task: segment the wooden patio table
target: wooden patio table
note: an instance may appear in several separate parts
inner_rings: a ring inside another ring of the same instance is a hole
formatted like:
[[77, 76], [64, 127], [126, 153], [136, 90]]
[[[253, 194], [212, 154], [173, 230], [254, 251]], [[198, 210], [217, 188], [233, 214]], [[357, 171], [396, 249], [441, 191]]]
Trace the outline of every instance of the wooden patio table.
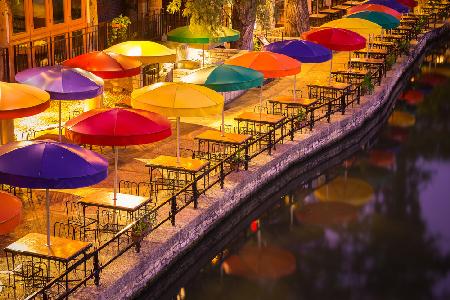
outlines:
[[[6, 254], [7, 258], [8, 269], [15, 272], [13, 278], [15, 287], [16, 285], [16, 276], [24, 278], [28, 281], [39, 282], [39, 278], [32, 278], [38, 276], [38, 269], [42, 269], [42, 272], [39, 276], [44, 276], [45, 282], [49, 282], [53, 276], [57, 276], [65, 271], [61, 268], [61, 264], [67, 269], [70, 263], [76, 259], [79, 255], [86, 255], [87, 251], [92, 247], [92, 243], [74, 240], [58, 237], [51, 237], [51, 245], [47, 246], [47, 235], [38, 233], [29, 233], [6, 247], [4, 250]], [[16, 270], [17, 265], [15, 260], [18, 256], [22, 257], [21, 264], [30, 266], [27, 268], [24, 266], [20, 272]], [[66, 289], [68, 289], [69, 279], [66, 275], [65, 282]], [[51, 265], [56, 263], [57, 273], [52, 270]], [[84, 263], [84, 273], [86, 276], [86, 263]], [[33, 270], [31, 274], [28, 274], [27, 270]], [[44, 264], [46, 269], [41, 268]]]

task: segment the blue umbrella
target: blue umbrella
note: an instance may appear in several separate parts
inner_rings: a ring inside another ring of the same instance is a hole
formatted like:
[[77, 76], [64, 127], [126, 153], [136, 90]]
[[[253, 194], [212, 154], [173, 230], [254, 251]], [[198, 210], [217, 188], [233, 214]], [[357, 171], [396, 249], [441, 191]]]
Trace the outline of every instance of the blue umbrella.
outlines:
[[266, 46], [265, 45], [265, 50], [277, 53], [286, 55], [299, 61], [302, 63], [320, 63], [328, 61], [332, 58], [332, 51], [325, 47], [316, 43], [304, 40], [285, 40], [272, 43]]
[[394, 0], [370, 0], [363, 3], [366, 4], [374, 4], [383, 5], [390, 8], [395, 10], [401, 13], [407, 13], [409, 12], [409, 8], [406, 6]]
[[50, 246], [50, 221], [49, 198], [49, 189], [69, 189], [90, 186], [101, 181], [107, 177], [108, 164], [106, 159], [98, 154], [75, 145], [63, 144], [48, 140], [42, 141], [26, 141], [9, 143], [0, 147], [0, 183], [18, 187], [31, 188], [46, 189], [47, 224], [47, 245]]
[[[299, 61], [302, 63], [320, 63], [328, 61], [332, 58], [332, 51], [329, 49], [323, 46], [313, 42], [304, 40], [286, 40], [282, 41], [277, 41], [265, 46], [265, 50], [279, 54], [283, 54]], [[294, 76], [294, 98], [296, 98], [296, 76]]]
[[18, 73], [14, 76], [17, 82], [32, 85], [48, 92], [51, 100], [59, 100], [59, 134], [60, 142], [62, 137], [61, 120], [61, 100], [82, 100], [97, 97], [103, 93], [103, 80], [89, 72], [76, 68], [72, 68], [56, 65], [57, 66], [38, 67], [25, 70]]

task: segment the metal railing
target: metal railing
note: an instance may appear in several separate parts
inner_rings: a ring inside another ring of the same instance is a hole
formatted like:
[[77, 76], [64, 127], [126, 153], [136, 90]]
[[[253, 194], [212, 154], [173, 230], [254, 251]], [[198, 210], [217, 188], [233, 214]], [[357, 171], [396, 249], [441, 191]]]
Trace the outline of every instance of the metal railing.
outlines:
[[[267, 132], [260, 135], [216, 163], [212, 164], [210, 168], [180, 189], [173, 192], [171, 196], [155, 204], [150, 210], [115, 234], [111, 238], [81, 259], [70, 266], [58, 277], [49, 282], [39, 290], [30, 295], [25, 299], [62, 299], [66, 298], [82, 286], [86, 286], [91, 280], [95, 285], [99, 285], [101, 271], [133, 247], [138, 254], [143, 238], [168, 222], [175, 226], [177, 214], [190, 205], [197, 208], [200, 197], [212, 188], [218, 186], [223, 189], [226, 177], [236, 170], [236, 156], [240, 156], [243, 169], [247, 169], [252, 159], [265, 152], [270, 155], [275, 148], [277, 144], [284, 143], [285, 139], [293, 140], [296, 132], [313, 128], [314, 123], [325, 118], [329, 121], [333, 113], [344, 111], [347, 106], [359, 103], [360, 90], [357, 85], [352, 91], [345, 95], [345, 102], [341, 102], [341, 98], [327, 99], [312, 108], [315, 113], [313, 118], [304, 119], [299, 122], [299, 116], [295, 115], [290, 116]], [[141, 191], [149, 189], [144, 188], [145, 182], [137, 183], [121, 180], [120, 189], [139, 195]], [[59, 284], [68, 278], [74, 278], [73, 274], [83, 265], [89, 270], [84, 277], [72, 281], [70, 286]], [[148, 220], [152, 220], [150, 229], [145, 232], [137, 234], [144, 223], [148, 223]], [[326, 110], [320, 112], [326, 106]], [[147, 201], [152, 202], [151, 197]]]

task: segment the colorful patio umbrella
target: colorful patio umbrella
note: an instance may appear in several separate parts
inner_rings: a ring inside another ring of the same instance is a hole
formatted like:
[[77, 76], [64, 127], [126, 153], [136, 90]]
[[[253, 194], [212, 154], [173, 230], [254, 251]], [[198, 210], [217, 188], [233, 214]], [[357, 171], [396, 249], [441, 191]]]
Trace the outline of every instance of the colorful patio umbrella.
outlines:
[[[262, 86], [264, 79], [263, 74], [252, 69], [238, 66], [228, 65], [220, 65], [218, 66], [212, 66], [203, 68], [188, 75], [181, 78], [180, 82], [202, 85], [215, 91], [220, 92], [225, 92], [241, 90], [245, 90], [256, 87]], [[222, 112], [222, 133], [224, 133], [224, 109]]]
[[350, 30], [359, 34], [366, 37], [369, 37], [369, 35], [380, 35], [382, 32], [382, 27], [375, 23], [364, 19], [358, 18], [340, 18], [342, 19], [337, 19], [326, 23], [320, 26], [320, 28], [340, 28]]
[[219, 43], [237, 41], [240, 37], [239, 31], [223, 26], [214, 33], [210, 32], [199, 27], [192, 30], [190, 26], [182, 26], [184, 27], [179, 27], [172, 30], [167, 33], [167, 40], [182, 43], [196, 44], [200, 44]]
[[107, 160], [98, 154], [75, 145], [64, 144], [46, 140], [42, 141], [27, 141], [10, 143], [0, 147], [0, 183], [18, 187], [46, 189], [47, 237], [47, 246], [51, 245], [50, 240], [50, 216], [49, 189], [69, 189], [89, 186], [97, 183], [105, 179], [107, 175], [108, 165]]
[[11, 119], [25, 117], [34, 115], [46, 110], [49, 106], [50, 95], [46, 92], [32, 86], [24, 84], [0, 82], [0, 119]]
[[245, 245], [239, 252], [237, 255], [232, 255], [225, 260], [222, 264], [222, 268], [226, 274], [238, 276], [253, 280], [259, 280], [263, 279], [268, 280], [276, 280], [290, 275], [294, 273], [296, 269], [296, 258], [291, 252], [275, 246], [268, 246], [260, 247], [252, 245]]
[[1, 191], [0, 192], [0, 236], [13, 232], [16, 227], [20, 224], [22, 217], [22, 201], [17, 197], [11, 194]]
[[180, 43], [197, 44], [202, 44], [203, 58], [202, 66], [204, 65], [205, 55], [205, 49], [203, 45], [213, 43], [220, 43], [236, 41], [241, 37], [239, 31], [234, 30], [230, 28], [223, 26], [216, 31], [215, 33], [209, 32], [202, 27], [198, 26], [191, 28], [191, 26], [182, 26], [184, 27], [179, 27], [172, 30], [167, 33], [167, 40]]
[[341, 176], [334, 179], [328, 183], [315, 190], [314, 193], [315, 198], [323, 202], [340, 202], [350, 204], [356, 206], [360, 206], [366, 204], [373, 197], [374, 193], [372, 186], [365, 181], [357, 178], [345, 177]]
[[348, 14], [351, 14], [356, 13], [362, 11], [376, 11], [386, 13], [391, 15], [398, 19], [401, 19], [402, 14], [395, 10], [383, 5], [375, 4], [364, 4], [366, 3], [352, 7], [348, 10]]
[[304, 40], [286, 40], [282, 41], [278, 41], [270, 44], [264, 47], [264, 50], [288, 56], [301, 62], [302, 63], [320, 63], [328, 61], [332, 58], [332, 52], [325, 47], [319, 44], [312, 42]]
[[[301, 70], [301, 63], [295, 59], [285, 55], [266, 51], [252, 51], [231, 58], [225, 61], [225, 64], [245, 67], [250, 68], [262, 73], [265, 78], [276, 78], [289, 76], [298, 74]], [[260, 105], [262, 105], [262, 86], [261, 84]], [[295, 89], [295, 76], [294, 78], [294, 91]]]
[[379, 25], [380, 26], [384, 29], [392, 29], [398, 27], [400, 24], [400, 20], [393, 16], [389, 14], [383, 12], [373, 11], [360, 11], [346, 16], [346, 18], [357, 18], [364, 19]]
[[412, 9], [413, 8], [417, 6], [418, 6], [418, 2], [414, 0], [396, 0], [397, 2], [406, 6]]
[[409, 8], [406, 6], [400, 3], [395, 0], [369, 0], [363, 3], [366, 4], [374, 4], [383, 5], [390, 8], [395, 10], [399, 12], [400, 13], [407, 13], [409, 12]]
[[350, 30], [339, 28], [320, 28], [302, 34], [305, 39], [322, 45], [333, 51], [352, 51], [359, 50], [365, 48], [366, 44], [366, 39], [359, 34]]
[[72, 141], [78, 144], [84, 144], [104, 146], [113, 146], [115, 151], [115, 160], [114, 164], [115, 168], [114, 187], [114, 200], [117, 200], [118, 168], [118, 146], [136, 145], [153, 143], [171, 136], [171, 128], [169, 120], [167, 118], [152, 112], [131, 109], [119, 108], [111, 109], [95, 109], [84, 113], [68, 121], [65, 125], [65, 136]]
[[106, 50], [106, 51], [115, 53], [127, 56], [136, 58], [145, 64], [162, 63], [171, 63], [176, 61], [176, 56], [175, 51], [161, 44], [149, 41], [127, 41], [114, 45]]
[[356, 220], [358, 216], [359, 209], [352, 205], [346, 203], [338, 202], [315, 202], [304, 205], [300, 208], [295, 210], [295, 216], [298, 221], [304, 224], [324, 226], [327, 227], [329, 226], [344, 225], [351, 222]]
[[134, 108], [141, 109], [158, 113], [168, 117], [176, 117], [177, 123], [177, 159], [179, 162], [180, 154], [180, 117], [198, 117], [217, 114], [222, 114], [224, 103], [224, 99], [222, 95], [212, 90], [205, 87], [186, 83], [160, 82], [136, 90], [131, 94], [132, 99], [131, 103]]
[[93, 98], [103, 93], [103, 80], [93, 74], [77, 68], [69, 68], [59, 65], [54, 66], [40, 67], [30, 69], [17, 73], [15, 77], [16, 81], [34, 86], [46, 91], [50, 94], [50, 99], [55, 100], [59, 100], [59, 139], [62, 140], [61, 115], [61, 100], [81, 100]]
[[[322, 45], [333, 51], [352, 51], [362, 49], [366, 46], [366, 39], [358, 33], [346, 29], [338, 28], [320, 28], [304, 33], [303, 36], [305, 39]], [[330, 67], [329, 82], [331, 82], [331, 73], [332, 69], [333, 59], [330, 59]]]
[[80, 55], [68, 60], [62, 63], [65, 67], [78, 68], [88, 71], [103, 79], [111, 79], [124, 78], [139, 75], [142, 63], [136, 59], [112, 52], [99, 51], [92, 52]]

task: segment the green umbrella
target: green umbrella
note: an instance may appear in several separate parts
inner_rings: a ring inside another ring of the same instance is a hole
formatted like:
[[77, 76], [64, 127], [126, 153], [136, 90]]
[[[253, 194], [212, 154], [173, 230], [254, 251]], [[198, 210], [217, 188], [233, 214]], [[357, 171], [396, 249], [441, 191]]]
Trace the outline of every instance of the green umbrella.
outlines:
[[367, 20], [377, 24], [383, 28], [384, 29], [391, 29], [395, 28], [399, 26], [400, 22], [398, 19], [391, 15], [386, 13], [375, 11], [362, 11], [346, 16], [348, 18], [358, 18]]
[[167, 37], [168, 41], [183, 43], [194, 44], [202, 44], [203, 56], [203, 66], [204, 64], [204, 45], [212, 43], [220, 43], [236, 41], [240, 38], [240, 33], [237, 31], [227, 27], [223, 26], [214, 33], [212, 33], [204, 29], [195, 30], [191, 30], [190, 26], [182, 26], [184, 27], [179, 27], [168, 32]]
[[168, 32], [167, 36], [168, 40], [181, 43], [201, 44], [218, 43], [229, 42], [238, 40], [240, 36], [239, 32], [230, 28], [222, 26], [216, 33], [211, 33], [205, 30], [192, 31], [189, 26], [182, 26], [184, 27], [179, 27]]
[[[246, 90], [254, 87], [258, 87], [262, 86], [264, 79], [263, 74], [252, 69], [244, 67], [231, 65], [222, 65], [218, 66], [213, 66], [205, 67], [186, 76], [181, 78], [181, 82], [190, 83], [204, 86], [218, 92], [225, 92], [242, 90]], [[222, 133], [224, 133], [224, 112], [222, 109]]]

